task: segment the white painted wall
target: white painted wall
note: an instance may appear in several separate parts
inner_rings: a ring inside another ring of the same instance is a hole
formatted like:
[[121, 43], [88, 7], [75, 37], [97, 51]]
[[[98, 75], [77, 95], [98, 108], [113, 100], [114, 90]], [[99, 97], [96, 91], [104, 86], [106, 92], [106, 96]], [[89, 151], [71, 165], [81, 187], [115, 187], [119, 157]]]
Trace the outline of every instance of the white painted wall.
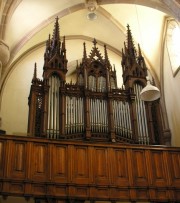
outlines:
[[163, 68], [164, 72], [163, 78], [164, 76], [164, 88], [165, 102], [168, 116], [169, 126], [171, 131], [172, 137], [172, 146], [176, 146], [180, 147], [180, 73], [179, 71], [175, 77], [173, 77], [173, 73], [172, 71], [170, 62], [166, 46], [165, 45], [164, 56], [164, 64]]
[[[3, 91], [1, 97], [2, 98], [1, 105], [1, 110], [0, 117], [2, 118], [2, 122], [1, 129], [5, 130], [6, 134], [19, 135], [27, 135], [28, 115], [28, 98], [30, 90], [31, 82], [33, 75], [34, 67], [34, 63], [37, 62], [37, 74], [38, 78], [42, 78], [43, 67], [44, 59], [44, 54], [45, 46], [30, 52], [23, 57], [18, 60], [16, 64], [12, 68], [12, 70], [4, 86]], [[83, 54], [83, 42], [85, 41], [79, 40], [74, 41], [70, 40], [66, 43], [67, 47], [67, 57], [69, 62], [82, 58]], [[120, 88], [122, 84], [121, 57], [111, 51], [108, 51], [110, 61], [111, 61], [112, 65], [115, 64], [118, 77], [118, 84]], [[87, 41], [87, 56], [90, 52], [93, 44]], [[70, 75], [67, 79], [67, 83], [71, 81], [75, 82], [75, 77]], [[104, 47], [98, 46], [103, 57], [104, 55]]]

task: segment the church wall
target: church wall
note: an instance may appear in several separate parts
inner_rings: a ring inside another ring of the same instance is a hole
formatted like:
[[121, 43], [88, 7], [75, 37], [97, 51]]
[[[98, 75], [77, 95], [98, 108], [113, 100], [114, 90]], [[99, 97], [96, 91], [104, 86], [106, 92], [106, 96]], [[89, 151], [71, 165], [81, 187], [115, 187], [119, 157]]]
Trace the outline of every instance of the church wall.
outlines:
[[172, 146], [180, 146], [180, 135], [179, 137], [180, 131], [180, 113], [179, 92], [180, 76], [180, 72], [177, 73], [175, 77], [173, 77], [173, 73], [171, 67], [167, 50], [165, 47], [164, 56], [164, 63], [163, 61], [164, 67], [163, 66], [164, 75], [163, 73], [164, 81], [164, 88], [165, 102], [168, 116], [169, 126], [171, 131], [172, 137]]
[[[7, 134], [9, 134], [26, 135], [27, 130], [28, 108], [28, 99], [30, 88], [32, 78], [34, 69], [34, 63], [37, 62], [37, 66], [41, 68], [43, 64], [42, 61], [42, 52], [44, 49], [42, 47], [39, 51], [35, 51], [24, 58], [21, 59], [14, 65], [13, 70], [10, 75], [4, 87], [2, 95], [1, 108], [2, 127], [1, 128], [6, 131]], [[38, 73], [38, 77], [42, 75], [42, 70], [41, 73]]]
[[[30, 90], [31, 82], [33, 75], [35, 61], [37, 64], [37, 77], [42, 79], [42, 74], [43, 70], [42, 69], [44, 61], [44, 53], [45, 47], [40, 48], [30, 52], [23, 57], [18, 60], [12, 68], [12, 70], [3, 88], [1, 104], [1, 112], [0, 114], [2, 119], [1, 124], [1, 129], [5, 130], [6, 134], [19, 135], [27, 135], [28, 111], [28, 98]], [[76, 64], [76, 60], [82, 58], [83, 52], [83, 40], [78, 40], [74, 41], [69, 39], [66, 43], [67, 53], [67, 58], [69, 62], [73, 61], [75, 70]], [[122, 86], [121, 58], [120, 56], [111, 51], [108, 51], [109, 58], [112, 65], [115, 64], [116, 69], [118, 77], [118, 87]], [[70, 69], [67, 75], [67, 80], [68, 84], [72, 79], [72, 83], [76, 82], [76, 75]], [[88, 56], [93, 45], [91, 42], [86, 42], [87, 52]], [[102, 54], [104, 54], [104, 47], [97, 45]]]

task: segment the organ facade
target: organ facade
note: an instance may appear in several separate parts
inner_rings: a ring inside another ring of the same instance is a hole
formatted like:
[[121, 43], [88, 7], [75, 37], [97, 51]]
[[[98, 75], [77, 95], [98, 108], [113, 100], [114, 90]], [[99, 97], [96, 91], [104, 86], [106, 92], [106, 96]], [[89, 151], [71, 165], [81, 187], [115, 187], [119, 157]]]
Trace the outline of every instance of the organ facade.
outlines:
[[58, 18], [56, 18], [53, 34], [47, 41], [44, 55], [43, 80], [37, 78], [37, 67], [35, 66], [29, 98], [28, 136], [0, 135], [0, 193], [4, 201], [10, 196], [24, 197], [27, 201], [31, 200], [36, 203], [81, 203], [88, 202], [92, 203], [100, 201], [111, 202], [180, 202], [180, 149], [175, 147], [159, 146], [169, 141], [164, 133], [159, 101], [145, 102], [140, 99], [140, 92], [146, 84], [147, 68], [139, 45], [136, 51], [129, 25], [127, 28], [127, 39], [122, 50], [122, 69], [123, 85], [120, 89], [117, 85], [116, 69], [111, 64], [108, 56], [106, 44], [104, 47], [104, 55], [99, 51], [97, 42], [94, 38], [91, 52], [87, 55], [86, 44], [83, 45], [82, 61], [76, 66], [76, 83], [66, 83], [66, 75], [68, 71], [67, 65], [65, 37], [61, 42], [60, 38]]
[[117, 85], [117, 79], [115, 67], [112, 66], [109, 59], [106, 45], [104, 45], [104, 54], [100, 53], [96, 40], [94, 38], [91, 52], [87, 55], [86, 44], [83, 44], [84, 49], [82, 55], [82, 61], [77, 65], [76, 69], [77, 81], [74, 83], [66, 83], [66, 75], [68, 71], [67, 66], [65, 36], [61, 42], [60, 37], [58, 17], [56, 20], [52, 37], [51, 39], [50, 35], [46, 43], [46, 49], [44, 55], [43, 80], [37, 79], [36, 68], [36, 64], [29, 97], [29, 110], [28, 133], [31, 136], [42, 137], [51, 139], [66, 140], [86, 140], [106, 142], [121, 142], [139, 144], [165, 144], [163, 133], [159, 101], [151, 102], [145, 102], [141, 100], [139, 95], [142, 88], [146, 85], [147, 67], [139, 45], [137, 51], [134, 44], [133, 39], [129, 25], [127, 27], [127, 39], [122, 50], [122, 59], [123, 85], [120, 89]]

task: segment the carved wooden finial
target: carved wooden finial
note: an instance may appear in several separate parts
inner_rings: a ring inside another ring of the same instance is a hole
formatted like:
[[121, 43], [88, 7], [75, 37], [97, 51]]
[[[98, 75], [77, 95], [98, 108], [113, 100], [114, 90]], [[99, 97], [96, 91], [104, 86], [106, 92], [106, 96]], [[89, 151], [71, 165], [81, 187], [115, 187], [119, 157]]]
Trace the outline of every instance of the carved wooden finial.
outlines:
[[87, 59], [86, 47], [86, 43], [84, 41], [83, 46], [84, 47], [83, 54], [83, 59]]
[[113, 64], [114, 70], [115, 73], [116, 71], [115, 64]]
[[93, 43], [95, 47], [97, 43], [97, 42], [95, 38], [94, 38]]
[[55, 18], [56, 22], [60, 19], [59, 18], [58, 16]]
[[142, 57], [141, 48], [140, 49], [140, 44], [138, 42], [138, 51], [139, 57]]
[[63, 37], [62, 50], [65, 51], [66, 50], [65, 45], [65, 36], [63, 36]]
[[35, 61], [34, 68], [34, 72], [33, 76], [32, 83], [36, 82], [37, 78], [37, 65]]
[[106, 45], [104, 45], [104, 49], [105, 59], [107, 61], [109, 61], [108, 56]]

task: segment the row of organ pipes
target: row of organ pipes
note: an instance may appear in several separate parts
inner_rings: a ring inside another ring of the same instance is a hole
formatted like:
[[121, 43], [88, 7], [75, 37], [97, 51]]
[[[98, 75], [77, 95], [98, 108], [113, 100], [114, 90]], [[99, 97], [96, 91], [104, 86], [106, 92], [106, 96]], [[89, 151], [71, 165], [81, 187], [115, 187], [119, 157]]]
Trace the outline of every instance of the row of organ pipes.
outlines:
[[91, 132], [104, 133], [108, 133], [108, 117], [107, 106], [107, 102], [106, 100], [102, 100], [93, 98], [91, 99], [90, 100], [90, 120]]
[[132, 139], [132, 131], [131, 124], [130, 111], [128, 102], [116, 100], [113, 100], [113, 115], [115, 127], [115, 133], [122, 136], [123, 137], [130, 139]]
[[147, 117], [145, 107], [144, 100], [143, 102], [140, 98], [140, 93], [142, 89], [142, 86], [141, 86], [137, 84], [135, 84], [134, 87], [134, 91], [136, 94], [135, 100], [136, 108], [137, 123], [138, 129], [138, 142], [142, 144], [149, 144], [148, 128], [147, 125]]
[[82, 97], [80, 97], [66, 96], [66, 113], [65, 118], [66, 116], [65, 130], [66, 134], [71, 134], [80, 133], [84, 132], [84, 102]]
[[[65, 133], [68, 134], [83, 133], [85, 128], [84, 116], [85, 112], [84, 103], [84, 98], [80, 97], [70, 96], [66, 95], [65, 103], [65, 121]], [[60, 100], [60, 95], [59, 91], [60, 83], [58, 76], [52, 75], [49, 79], [49, 94], [48, 117], [48, 123], [47, 134], [48, 138], [53, 138], [58, 139], [60, 135], [60, 110], [59, 106]], [[131, 118], [129, 105], [128, 101], [114, 100], [112, 102], [113, 112], [114, 126], [116, 135], [120, 135], [120, 136], [125, 138], [132, 139], [132, 133]], [[95, 98], [91, 98], [89, 103], [90, 107], [90, 127], [92, 133], [108, 133], [108, 109], [107, 100]], [[149, 140], [147, 123], [147, 119], [144, 102], [140, 99], [139, 94], [142, 88], [139, 84], [134, 84], [134, 91], [136, 95], [135, 100], [136, 114], [137, 118], [138, 136], [138, 142], [142, 144], [149, 144]]]
[[55, 76], [57, 75], [52, 75], [49, 79], [49, 92], [48, 109], [48, 123], [47, 134], [48, 138], [58, 138], [59, 134], [59, 118], [60, 112], [59, 108], [60, 96], [59, 92], [60, 82], [59, 77]]
[[[67, 95], [65, 101], [66, 102], [65, 107], [65, 116], [66, 120], [65, 125], [65, 133], [68, 134], [83, 133], [85, 128], [84, 115], [84, 97], [76, 97]], [[53, 138], [58, 139], [60, 130], [60, 122], [59, 118], [60, 112], [59, 108], [60, 96], [59, 91], [60, 83], [59, 79], [56, 75], [52, 75], [49, 79], [49, 94], [48, 117], [48, 123], [47, 134], [48, 138]], [[130, 111], [129, 104], [127, 101], [113, 100], [112, 104], [113, 110], [113, 114], [115, 133], [120, 136], [125, 138], [132, 139], [132, 131]], [[108, 113], [107, 100], [94, 98], [90, 98], [90, 127], [92, 133], [108, 133]], [[142, 144], [149, 144], [149, 140], [147, 122], [145, 107], [144, 102], [139, 98], [139, 94], [142, 88], [140, 85], [136, 84], [134, 86], [134, 91], [136, 94], [135, 101], [136, 105], [136, 109], [138, 132], [138, 142]]]
[[[148, 144], [155, 140], [159, 140], [154, 138], [162, 133], [161, 118], [156, 112], [159, 112], [158, 103], [146, 103], [140, 100], [140, 92], [146, 84], [147, 69], [139, 47], [139, 53], [136, 53], [129, 26], [127, 32], [127, 43], [124, 43], [124, 48], [122, 51], [122, 61], [121, 63], [123, 71], [123, 88], [119, 89], [117, 86], [117, 81], [116, 70], [112, 68], [108, 56], [106, 46], [104, 46], [104, 58], [98, 49], [96, 40], [92, 41], [94, 45], [88, 57], [87, 57], [85, 42], [84, 45], [83, 57], [80, 64], [77, 63], [76, 72], [77, 80], [75, 84], [66, 84], [67, 65], [65, 41], [61, 44], [58, 36], [59, 28], [58, 22], [56, 22], [54, 30], [52, 39], [48, 39], [45, 55], [45, 61], [43, 69], [43, 79], [41, 82], [36, 76], [36, 65], [35, 68], [29, 100], [29, 112], [28, 131], [29, 135], [42, 136], [52, 139], [97, 138], [107, 138], [111, 140], [125, 141], [133, 143]], [[152, 111], [157, 109], [155, 113]]]

